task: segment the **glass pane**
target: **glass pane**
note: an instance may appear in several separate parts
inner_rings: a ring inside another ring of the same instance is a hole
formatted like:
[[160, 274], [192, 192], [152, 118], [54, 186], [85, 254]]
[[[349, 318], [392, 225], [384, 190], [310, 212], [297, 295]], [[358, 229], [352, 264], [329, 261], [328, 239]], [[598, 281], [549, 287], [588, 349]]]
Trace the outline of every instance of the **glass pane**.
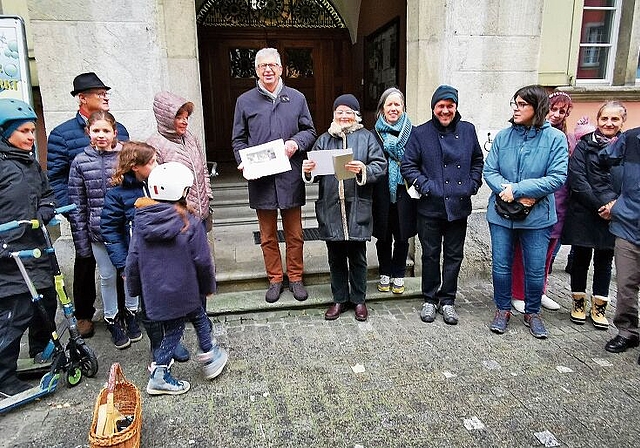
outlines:
[[587, 7], [615, 7], [616, 5], [616, 0], [585, 0], [584, 2], [584, 6]]
[[310, 48], [294, 48], [296, 49], [287, 48], [285, 51], [286, 66], [285, 67], [285, 77], [290, 78], [312, 78], [314, 74], [313, 68], [312, 49]]
[[237, 48], [229, 50], [230, 65], [230, 76], [233, 78], [255, 78], [256, 76], [254, 63], [256, 54], [259, 49], [243, 48]]
[[581, 35], [581, 43], [611, 43], [612, 35], [613, 22], [615, 14], [613, 10], [584, 10], [583, 17]]
[[581, 47], [579, 55], [579, 61], [577, 75], [578, 79], [605, 79], [607, 71], [607, 61], [610, 48], [608, 47]]

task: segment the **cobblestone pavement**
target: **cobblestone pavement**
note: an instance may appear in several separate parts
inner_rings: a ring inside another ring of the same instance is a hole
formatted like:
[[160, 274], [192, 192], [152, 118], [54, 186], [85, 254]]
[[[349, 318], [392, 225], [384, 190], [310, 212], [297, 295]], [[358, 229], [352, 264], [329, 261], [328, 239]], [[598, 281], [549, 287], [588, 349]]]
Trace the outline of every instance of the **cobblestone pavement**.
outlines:
[[[323, 319], [324, 308], [281, 310], [215, 317], [214, 333], [230, 353], [230, 362], [222, 375], [211, 382], [202, 379], [194, 361], [172, 367], [175, 376], [192, 382], [191, 392], [175, 397], [150, 397], [144, 392], [148, 344], [146, 339], [121, 352], [112, 347], [102, 324], [89, 343], [101, 356], [98, 379], [86, 379], [73, 390], [61, 385], [54, 395], [0, 417], [1, 447], [87, 447], [94, 402], [112, 362], [119, 361], [128, 377], [143, 390], [142, 447], [484, 447], [530, 447], [545, 446], [580, 447], [634, 447], [640, 438], [640, 369], [637, 349], [619, 355], [608, 354], [602, 347], [617, 331], [598, 331], [589, 323], [579, 327], [569, 322], [568, 276], [562, 271], [551, 276], [550, 295], [564, 305], [560, 311], [543, 313], [551, 336], [546, 341], [535, 340], [524, 326], [521, 315], [515, 314], [506, 335], [495, 335], [487, 328], [494, 311], [490, 281], [463, 284], [457, 301], [460, 325], [448, 327], [439, 316], [435, 323], [425, 324], [419, 320], [420, 299], [392, 299], [370, 304], [370, 319], [363, 323], [355, 321], [351, 311], [332, 323]], [[186, 345], [195, 351], [195, 332], [187, 330]]]

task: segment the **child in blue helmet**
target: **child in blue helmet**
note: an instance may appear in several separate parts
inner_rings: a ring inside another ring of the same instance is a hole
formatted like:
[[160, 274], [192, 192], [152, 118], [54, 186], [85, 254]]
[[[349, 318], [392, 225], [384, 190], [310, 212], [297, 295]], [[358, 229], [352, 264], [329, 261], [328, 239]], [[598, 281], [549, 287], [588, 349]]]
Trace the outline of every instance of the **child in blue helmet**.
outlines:
[[173, 395], [186, 393], [190, 387], [189, 382], [176, 380], [171, 374], [170, 363], [174, 352], [183, 334], [186, 321], [190, 321], [195, 328], [201, 352], [197, 357], [202, 364], [204, 377], [211, 380], [221, 373], [229, 356], [211, 337], [211, 329], [201, 297], [208, 295], [215, 291], [215, 278], [213, 261], [206, 242], [206, 234], [200, 220], [190, 213], [187, 207], [186, 196], [194, 180], [192, 172], [185, 166], [177, 162], [168, 162], [153, 169], [148, 179], [149, 197], [136, 200], [135, 224], [127, 258], [125, 271], [127, 286], [131, 295], [140, 295], [144, 296], [145, 310], [148, 318], [163, 325], [163, 338], [159, 347], [154, 350], [153, 357], [154, 363], [146, 391], [151, 395], [169, 394]]
[[[45, 225], [53, 218], [55, 208], [54, 195], [47, 178], [34, 155], [36, 114], [28, 104], [16, 99], [0, 99], [0, 223], [38, 218]], [[22, 335], [31, 324], [29, 339], [31, 356], [42, 350], [49, 339], [49, 326], [38, 313], [34, 313], [31, 295], [15, 261], [9, 257], [9, 252], [32, 249], [45, 246], [44, 239], [40, 230], [21, 227], [16, 229], [0, 233], [0, 395], [10, 396], [29, 389], [31, 385], [17, 378], [16, 371]], [[38, 292], [43, 296], [43, 302], [52, 321], [56, 310], [56, 295], [50, 261], [44, 253], [40, 259], [24, 259], [25, 267]]]

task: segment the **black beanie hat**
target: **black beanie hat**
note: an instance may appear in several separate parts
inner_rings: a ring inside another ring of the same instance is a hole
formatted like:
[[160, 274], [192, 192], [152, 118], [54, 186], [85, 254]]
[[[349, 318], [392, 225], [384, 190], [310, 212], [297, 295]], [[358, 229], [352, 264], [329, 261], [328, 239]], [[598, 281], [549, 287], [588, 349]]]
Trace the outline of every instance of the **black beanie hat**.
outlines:
[[447, 85], [440, 85], [435, 91], [432, 97], [431, 102], [431, 110], [433, 110], [436, 103], [439, 101], [447, 99], [451, 100], [458, 105], [458, 91], [454, 87]]
[[353, 111], [360, 112], [360, 105], [357, 99], [354, 95], [350, 94], [343, 94], [336, 98], [333, 104], [333, 110], [336, 111], [337, 107], [341, 105], [346, 106], [352, 109]]

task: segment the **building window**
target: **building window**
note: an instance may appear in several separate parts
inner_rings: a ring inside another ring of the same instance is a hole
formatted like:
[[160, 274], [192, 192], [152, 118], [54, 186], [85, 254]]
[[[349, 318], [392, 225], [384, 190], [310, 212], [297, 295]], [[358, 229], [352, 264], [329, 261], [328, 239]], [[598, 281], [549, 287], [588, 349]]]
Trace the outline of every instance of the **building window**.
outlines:
[[610, 82], [612, 77], [620, 18], [620, 0], [585, 0], [584, 4], [581, 30], [580, 49], [578, 60], [577, 80], [589, 82], [600, 81]]

